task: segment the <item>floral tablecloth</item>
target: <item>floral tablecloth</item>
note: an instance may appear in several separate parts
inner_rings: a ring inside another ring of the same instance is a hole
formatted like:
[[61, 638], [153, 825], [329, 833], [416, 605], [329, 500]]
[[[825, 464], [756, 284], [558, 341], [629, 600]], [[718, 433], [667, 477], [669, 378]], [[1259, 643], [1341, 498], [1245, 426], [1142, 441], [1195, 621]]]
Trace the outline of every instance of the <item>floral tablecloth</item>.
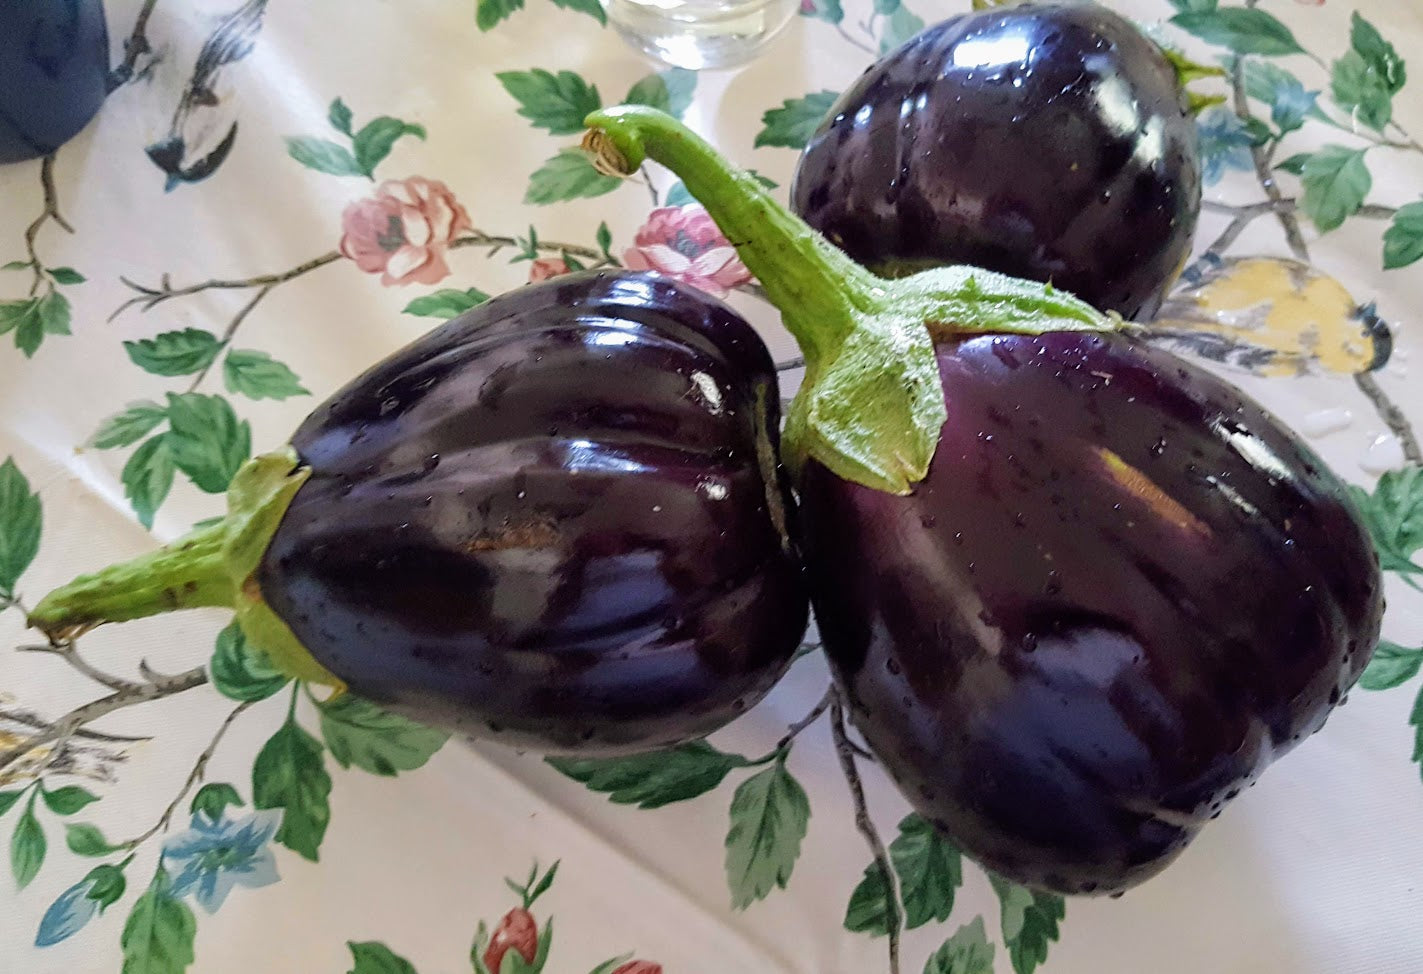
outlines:
[[[1159, 340], [1222, 371], [1300, 429], [1357, 491], [1389, 575], [1385, 644], [1348, 706], [1223, 813], [1167, 872], [1121, 899], [1061, 899], [993, 881], [914, 816], [877, 767], [837, 740], [823, 701], [829, 676], [812, 643], [768, 701], [707, 743], [617, 762], [545, 761], [488, 744], [450, 740], [352, 698], [326, 704], [259, 665], [222, 613], [202, 611], [103, 628], [68, 646], [47, 646], [24, 626], [24, 606], [75, 574], [148, 549], [223, 511], [220, 493], [246, 457], [279, 446], [314, 403], [375, 360], [487, 295], [583, 266], [649, 267], [729, 296], [786, 359], [794, 348], [705, 214], [666, 171], [623, 183], [598, 174], [574, 148], [585, 112], [626, 98], [667, 108], [785, 192], [800, 146], [835, 95], [879, 52], [969, 0], [811, 0], [763, 58], [734, 73], [659, 69], [624, 46], [591, 0], [112, 0], [107, 5], [117, 86], [96, 121], [50, 159], [0, 168], [0, 737], [0, 970], [7, 972], [527, 972], [870, 972], [929, 972], [1413, 974], [1423, 970], [1423, 695], [1423, 459], [1413, 425], [1423, 422], [1423, 337], [1423, 101], [1404, 61], [1423, 46], [1423, 7], [1394, 0], [1109, 0], [1172, 45], [1231, 74], [1196, 86], [1225, 98], [1200, 114], [1208, 192], [1193, 261], [1155, 328]], [[906, 922], [894, 935], [868, 832], [889, 849]]]

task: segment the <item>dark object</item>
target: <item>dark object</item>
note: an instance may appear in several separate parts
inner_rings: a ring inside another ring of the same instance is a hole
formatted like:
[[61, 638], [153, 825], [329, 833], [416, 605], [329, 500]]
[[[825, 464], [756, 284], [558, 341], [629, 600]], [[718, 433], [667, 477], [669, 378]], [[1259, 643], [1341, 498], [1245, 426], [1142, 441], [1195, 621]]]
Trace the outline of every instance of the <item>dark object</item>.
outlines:
[[810, 141], [798, 165], [791, 195], [794, 210], [859, 262], [890, 277], [936, 265], [964, 263], [1053, 284], [1100, 308], [1142, 320], [1151, 317], [1189, 253], [1201, 198], [1196, 127], [1172, 65], [1128, 20], [1097, 5], [1032, 3], [953, 17], [924, 31], [876, 63], [838, 101]]
[[3, 0], [0, 4], [0, 164], [48, 156], [79, 132], [96, 114], [106, 97], [109, 68], [109, 45], [103, 8], [100, 0]]
[[1057, 334], [941, 340], [937, 354], [950, 414], [928, 475], [912, 496], [898, 497], [844, 481], [813, 461], [803, 471], [801, 514], [822, 638], [849, 696], [855, 722], [913, 805], [988, 868], [1020, 883], [1067, 893], [1116, 891], [1140, 882], [1168, 864], [1204, 824], [1274, 759], [1319, 728], [1362, 671], [1378, 636], [1383, 599], [1377, 556], [1342, 485], [1299, 439], [1233, 387], [1168, 355], [1116, 334]]
[[634, 751], [687, 741], [713, 731], [756, 702], [784, 672], [805, 628], [807, 611], [799, 561], [789, 532], [790, 498], [777, 462], [778, 401], [772, 359], [744, 319], [699, 291], [644, 275], [605, 272], [573, 275], [513, 292], [458, 317], [361, 376], [314, 412], [292, 441], [313, 475], [295, 496], [257, 573], [264, 597], [315, 659], [364, 696], [423, 722], [546, 750]]

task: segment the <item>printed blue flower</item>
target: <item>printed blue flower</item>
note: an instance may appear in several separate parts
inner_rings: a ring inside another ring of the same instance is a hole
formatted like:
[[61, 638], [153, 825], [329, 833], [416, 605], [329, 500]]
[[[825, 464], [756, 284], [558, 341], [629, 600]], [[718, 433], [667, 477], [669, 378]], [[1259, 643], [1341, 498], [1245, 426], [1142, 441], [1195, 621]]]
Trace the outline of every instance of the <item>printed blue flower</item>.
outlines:
[[88, 896], [94, 885], [94, 880], [87, 877], [62, 893], [48, 909], [41, 920], [35, 942], [36, 947], [47, 947], [58, 943], [77, 933], [96, 915], [100, 904]]
[[236, 820], [223, 818], [215, 821], [200, 812], [193, 815], [190, 830], [170, 838], [164, 844], [164, 859], [176, 874], [171, 890], [173, 896], [182, 897], [191, 892], [197, 902], [209, 913], [216, 912], [235, 885], [255, 888], [275, 883], [279, 879], [269, 842], [280, 824], [282, 814], [280, 810], [263, 810]]
[[1242, 121], [1233, 112], [1221, 107], [1214, 107], [1201, 114], [1197, 120], [1203, 181], [1208, 187], [1220, 181], [1227, 169], [1248, 170], [1253, 166], [1251, 151], [1254, 139]]

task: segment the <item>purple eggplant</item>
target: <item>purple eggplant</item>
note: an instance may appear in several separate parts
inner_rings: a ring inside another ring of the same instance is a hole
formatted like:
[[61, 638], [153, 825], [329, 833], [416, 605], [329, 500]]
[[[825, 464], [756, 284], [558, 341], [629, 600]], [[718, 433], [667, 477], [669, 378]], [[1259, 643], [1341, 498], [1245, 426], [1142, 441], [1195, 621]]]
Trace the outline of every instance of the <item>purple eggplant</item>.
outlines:
[[837, 101], [810, 140], [798, 164], [792, 191], [793, 209], [859, 262], [891, 276], [936, 265], [969, 264], [1054, 284], [1103, 309], [1142, 320], [1153, 315], [1190, 251], [1201, 195], [1196, 127], [1173, 65], [1130, 21], [1096, 4], [1033, 3], [955, 16], [927, 29], [871, 66]]
[[899, 497], [847, 482], [811, 461], [799, 485], [816, 609], [825, 646], [849, 697], [857, 725], [914, 806], [985, 865], [1026, 885], [1070, 893], [1121, 890], [1156, 873], [1265, 766], [1315, 730], [1359, 676], [1378, 637], [1383, 600], [1377, 558], [1343, 485], [1298, 438], [1233, 386], [1123, 335], [1057, 334], [943, 340], [936, 348], [949, 416], [927, 475], [911, 496]]
[[348, 689], [423, 723], [540, 750], [604, 753], [655, 748], [699, 738], [725, 724], [764, 695], [787, 667], [805, 628], [808, 610], [787, 483], [777, 460], [779, 404], [770, 354], [751, 326], [720, 301], [666, 280], [625, 272], [585, 272], [522, 288], [453, 319], [361, 375], [315, 411], [293, 436], [294, 456], [261, 458], [233, 484], [228, 521], [116, 572], [78, 580], [37, 605], [31, 623], [56, 635], [175, 607], [234, 604], [249, 639], [288, 672]]
[[1065, 893], [1118, 892], [1166, 867], [1209, 819], [1276, 758], [1321, 726], [1374, 653], [1383, 605], [1379, 561], [1343, 484], [1285, 426], [1232, 386], [1134, 338], [1132, 327], [1050, 287], [966, 266], [936, 268], [894, 280], [876, 277], [771, 199], [761, 187], [674, 120], [648, 109], [624, 107], [593, 113], [585, 144], [605, 171], [634, 173], [647, 157], [673, 168], [735, 244], [806, 355], [806, 377], [788, 412], [783, 452], [800, 490], [800, 522], [821, 636], [851, 717], [912, 806], [966, 852], [1013, 882]]

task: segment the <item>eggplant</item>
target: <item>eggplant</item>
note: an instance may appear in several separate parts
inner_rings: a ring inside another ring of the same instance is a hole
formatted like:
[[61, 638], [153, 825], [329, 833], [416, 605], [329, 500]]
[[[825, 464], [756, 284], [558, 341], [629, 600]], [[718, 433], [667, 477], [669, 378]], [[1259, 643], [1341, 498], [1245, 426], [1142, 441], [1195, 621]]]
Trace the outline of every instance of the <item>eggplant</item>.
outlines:
[[289, 451], [257, 459], [233, 482], [229, 519], [129, 565], [81, 579], [49, 595], [32, 612], [30, 623], [62, 639], [99, 623], [198, 605], [235, 606], [248, 639], [285, 672], [350, 690], [422, 723], [537, 750], [605, 754], [675, 745], [709, 734], [761, 699], [787, 667], [807, 625], [808, 606], [786, 477], [777, 460], [779, 405], [772, 359], [752, 327], [726, 305], [692, 288], [644, 274], [598, 270], [526, 286], [464, 313], [383, 361], [339, 391], [300, 424]]
[[1154, 876], [1267, 765], [1320, 727], [1364, 669], [1377, 643], [1383, 604], [1379, 560], [1343, 484], [1284, 424], [1229, 384], [1139, 340], [1135, 328], [1051, 287], [968, 266], [941, 267], [890, 281], [873, 275], [787, 210], [678, 122], [649, 108], [621, 107], [592, 113], [585, 145], [603, 171], [633, 174], [647, 157], [674, 170], [734, 243], [806, 355], [806, 376], [789, 409], [782, 453], [799, 489], [801, 531], [820, 634], [850, 716], [911, 805], [962, 850], [1008, 880], [1059, 893], [1117, 893]]
[[1030, 3], [955, 16], [930, 27], [873, 64], [837, 101], [810, 139], [798, 163], [791, 192], [793, 210], [859, 262], [890, 276], [937, 265], [968, 264], [1039, 281], [1049, 281], [1100, 308], [1144, 321], [1154, 314], [1189, 254], [1202, 196], [1197, 131], [1175, 65], [1126, 18], [1091, 3]]
[[1265, 410], [1216, 377], [1121, 334], [1058, 333], [943, 340], [936, 349], [949, 416], [928, 474], [912, 495], [901, 498], [844, 481], [813, 460], [802, 471], [800, 497], [819, 628], [860, 730], [914, 806], [987, 867], [1026, 885], [1065, 893], [1118, 892], [1158, 872], [1269, 763], [1314, 732], [1360, 675], [1379, 634], [1383, 600], [1377, 557], [1345, 488], [1308, 448]]

